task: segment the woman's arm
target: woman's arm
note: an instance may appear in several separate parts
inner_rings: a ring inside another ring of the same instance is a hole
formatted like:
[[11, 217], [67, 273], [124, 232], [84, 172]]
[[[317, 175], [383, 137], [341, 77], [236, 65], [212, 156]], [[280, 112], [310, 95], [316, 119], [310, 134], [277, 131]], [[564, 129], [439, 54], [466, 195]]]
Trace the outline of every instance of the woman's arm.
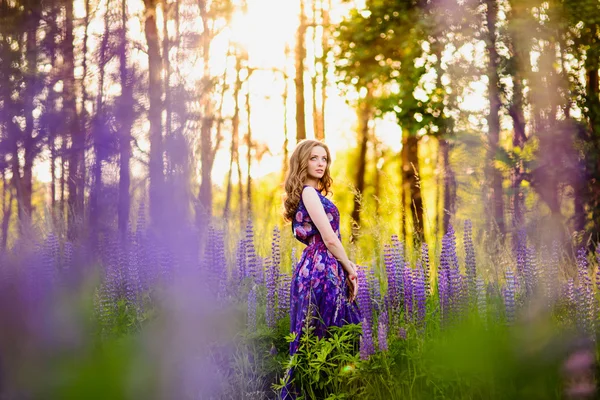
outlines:
[[327, 248], [341, 264], [348, 274], [352, 275], [356, 274], [353, 263], [349, 260], [341, 242], [333, 230], [324, 209], [320, 199], [314, 188], [309, 187], [305, 187], [302, 193], [302, 199], [311, 219], [318, 229]]

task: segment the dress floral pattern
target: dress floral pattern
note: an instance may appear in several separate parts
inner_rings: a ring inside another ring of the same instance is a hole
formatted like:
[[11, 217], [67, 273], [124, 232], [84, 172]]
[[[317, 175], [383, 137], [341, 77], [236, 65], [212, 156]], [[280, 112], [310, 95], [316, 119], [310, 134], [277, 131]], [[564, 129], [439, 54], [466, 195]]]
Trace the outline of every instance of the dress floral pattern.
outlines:
[[[347, 323], [361, 323], [360, 313], [356, 301], [349, 303], [345, 272], [342, 266], [327, 248], [316, 226], [311, 219], [301, 198], [292, 225], [292, 230], [296, 239], [307, 245], [302, 254], [292, 276], [290, 300], [290, 331], [296, 334], [296, 338], [290, 345], [290, 355], [295, 354], [298, 349], [300, 335], [308, 317], [308, 323], [315, 327], [314, 333], [319, 337], [323, 337], [329, 326], [341, 326]], [[336, 206], [327, 198], [317, 191], [332, 228], [337, 235], [341, 239], [339, 228], [340, 224], [340, 214]], [[283, 398], [292, 398], [295, 396], [288, 396]]]

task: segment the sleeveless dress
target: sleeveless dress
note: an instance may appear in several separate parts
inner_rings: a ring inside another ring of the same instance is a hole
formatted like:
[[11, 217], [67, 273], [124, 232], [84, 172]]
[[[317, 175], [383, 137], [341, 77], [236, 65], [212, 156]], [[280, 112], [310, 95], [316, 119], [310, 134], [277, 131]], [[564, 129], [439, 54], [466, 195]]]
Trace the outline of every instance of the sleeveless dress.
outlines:
[[[290, 331], [296, 334], [296, 338], [290, 345], [290, 355], [295, 354], [298, 349], [300, 335], [308, 317], [309, 324], [315, 327], [314, 334], [321, 338], [325, 335], [329, 326], [341, 326], [348, 323], [353, 323], [357, 324], [361, 322], [360, 313], [356, 301], [349, 303], [345, 271], [342, 266], [327, 248], [316, 226], [311, 219], [301, 197], [296, 214], [292, 222], [292, 231], [296, 239], [306, 245], [292, 275], [290, 299]], [[317, 192], [333, 230], [341, 241], [340, 228], [340, 215], [337, 207], [317, 190], [313, 188]], [[288, 387], [283, 393], [282, 399], [295, 398], [292, 388]], [[289, 376], [294, 372], [288, 371]]]

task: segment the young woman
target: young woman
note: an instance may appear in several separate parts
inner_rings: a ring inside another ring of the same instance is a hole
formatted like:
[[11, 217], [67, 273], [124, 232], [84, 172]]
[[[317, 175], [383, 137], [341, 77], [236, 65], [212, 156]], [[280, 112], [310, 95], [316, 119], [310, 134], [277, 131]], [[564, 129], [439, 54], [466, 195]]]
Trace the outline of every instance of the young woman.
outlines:
[[[361, 319], [355, 300], [358, 290], [358, 282], [355, 264], [349, 260], [342, 244], [339, 230], [340, 216], [338, 209], [325, 195], [329, 194], [332, 181], [330, 174], [331, 159], [329, 149], [324, 143], [314, 140], [304, 140], [299, 142], [290, 159], [289, 171], [285, 181], [285, 189], [284, 216], [287, 221], [291, 221], [294, 237], [306, 245], [292, 276], [290, 303], [290, 331], [296, 334], [296, 338], [290, 345], [290, 355], [296, 354], [303, 325], [308, 324], [315, 327], [314, 333], [322, 338], [329, 326], [341, 326], [347, 323], [359, 323]], [[296, 397], [284, 390], [283, 399]]]

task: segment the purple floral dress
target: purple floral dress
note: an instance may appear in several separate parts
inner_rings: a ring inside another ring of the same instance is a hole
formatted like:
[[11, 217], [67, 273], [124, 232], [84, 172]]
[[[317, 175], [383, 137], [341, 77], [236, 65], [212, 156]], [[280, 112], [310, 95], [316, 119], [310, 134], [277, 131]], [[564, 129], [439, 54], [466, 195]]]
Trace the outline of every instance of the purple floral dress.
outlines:
[[[361, 323], [360, 313], [356, 301], [349, 303], [345, 272], [342, 266], [327, 248], [316, 226], [311, 219], [301, 198], [292, 225], [292, 230], [295, 237], [301, 242], [307, 245], [302, 254], [292, 276], [290, 302], [290, 331], [296, 334], [296, 338], [290, 345], [290, 355], [295, 354], [298, 349], [300, 335], [308, 316], [310, 325], [315, 327], [314, 333], [319, 337], [323, 337], [329, 326], [341, 326], [347, 323]], [[340, 220], [339, 210], [330, 200], [317, 191], [326, 214], [335, 233], [341, 239], [339, 230]], [[291, 398], [296, 396], [282, 397]]]

